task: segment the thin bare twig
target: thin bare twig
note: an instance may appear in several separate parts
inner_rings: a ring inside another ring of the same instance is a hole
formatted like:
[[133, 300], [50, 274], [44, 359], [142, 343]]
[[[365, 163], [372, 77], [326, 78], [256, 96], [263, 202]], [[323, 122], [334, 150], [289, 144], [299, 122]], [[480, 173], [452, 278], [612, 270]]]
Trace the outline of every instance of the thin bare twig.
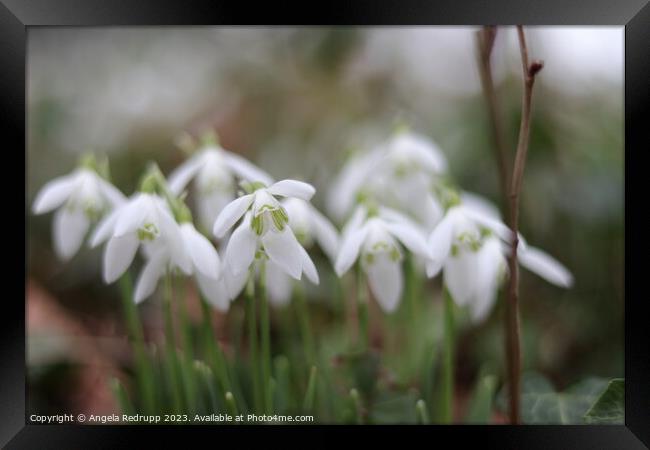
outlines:
[[518, 281], [519, 277], [517, 259], [518, 239], [519, 199], [529, 142], [532, 96], [535, 77], [543, 67], [543, 62], [536, 60], [529, 64], [528, 52], [523, 27], [517, 26], [518, 35], [522, 64], [524, 88], [519, 136], [510, 190], [510, 224], [513, 234], [512, 249], [509, 258], [510, 277], [508, 291], [508, 299], [506, 307], [507, 335], [507, 354], [509, 379], [510, 421], [514, 424], [520, 423], [520, 377], [521, 365], [518, 292]]
[[492, 73], [491, 60], [492, 51], [497, 32], [496, 26], [486, 26], [476, 32], [476, 36], [478, 55], [478, 65], [481, 82], [486, 102], [492, 135], [493, 141], [493, 148], [498, 168], [502, 208], [505, 217], [509, 217], [508, 208], [510, 169], [508, 161], [509, 152], [505, 141], [498, 100], [496, 95]]

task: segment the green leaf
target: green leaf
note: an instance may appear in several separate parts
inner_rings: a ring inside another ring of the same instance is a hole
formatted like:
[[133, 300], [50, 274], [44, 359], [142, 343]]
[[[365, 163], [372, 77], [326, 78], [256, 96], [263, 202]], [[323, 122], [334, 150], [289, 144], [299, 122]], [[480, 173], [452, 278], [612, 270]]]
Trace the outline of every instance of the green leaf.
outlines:
[[382, 392], [373, 404], [369, 414], [369, 421], [373, 424], [416, 424], [418, 420], [415, 406], [417, 399], [414, 393], [410, 392], [405, 394]]
[[[591, 377], [581, 381], [562, 392], [556, 392], [550, 381], [538, 374], [530, 373], [523, 376], [522, 383], [522, 392], [521, 405], [522, 421], [527, 424], [585, 424], [584, 417], [586, 412], [605, 388], [607, 381], [601, 378]], [[499, 400], [502, 410], [508, 403], [503, 392]]]
[[477, 382], [475, 387], [473, 396], [470, 405], [469, 410], [465, 418], [465, 423], [474, 424], [480, 423], [483, 424], [488, 423], [490, 419], [492, 411], [493, 399], [497, 383], [497, 378], [492, 374], [487, 374], [480, 377]]
[[624, 379], [612, 379], [608, 384], [606, 388], [587, 412], [584, 417], [586, 422], [594, 424], [624, 424]]

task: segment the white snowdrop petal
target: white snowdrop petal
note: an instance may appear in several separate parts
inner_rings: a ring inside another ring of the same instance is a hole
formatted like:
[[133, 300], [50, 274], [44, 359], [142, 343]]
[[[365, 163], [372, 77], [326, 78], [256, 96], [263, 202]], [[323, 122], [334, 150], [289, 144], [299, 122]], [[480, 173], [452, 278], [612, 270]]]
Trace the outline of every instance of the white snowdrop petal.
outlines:
[[315, 193], [315, 188], [310, 184], [294, 180], [286, 179], [277, 182], [270, 186], [267, 190], [270, 194], [287, 197], [294, 197], [309, 201]]
[[319, 276], [315, 266], [312, 260], [306, 250], [302, 247], [300, 247], [302, 255], [302, 271], [313, 284], [319, 284]]
[[202, 294], [208, 302], [218, 310], [222, 312], [226, 312], [229, 309], [230, 301], [225, 283], [223, 279], [218, 280], [208, 277], [197, 271], [196, 276], [197, 283]]
[[498, 208], [491, 202], [482, 196], [466, 191], [462, 191], [460, 196], [463, 207], [481, 214], [486, 217], [490, 217], [496, 220], [501, 220], [501, 216]]
[[246, 220], [234, 230], [226, 248], [225, 260], [232, 271], [232, 275], [239, 275], [246, 272], [253, 262], [257, 248], [257, 236], [250, 227], [250, 221]]
[[34, 214], [42, 214], [51, 211], [60, 206], [68, 199], [73, 192], [79, 180], [78, 174], [74, 173], [50, 181], [43, 186], [36, 196], [32, 206], [32, 210]]
[[482, 211], [479, 211], [463, 207], [463, 213], [469, 218], [478, 224], [492, 230], [500, 238], [507, 242], [511, 242], [513, 234], [509, 227], [500, 220], [486, 214]]
[[201, 152], [189, 158], [175, 169], [168, 177], [168, 186], [171, 192], [177, 195], [181, 194], [190, 181], [197, 173], [203, 165], [205, 160], [205, 153]]
[[129, 234], [119, 237], [113, 237], [109, 240], [104, 253], [104, 260], [103, 275], [106, 283], [111, 283], [118, 279], [127, 269], [131, 263], [135, 255], [139, 242], [135, 234]]
[[118, 237], [135, 232], [141, 226], [152, 206], [149, 196], [146, 194], [139, 194], [128, 203], [122, 207], [118, 218], [115, 225], [113, 236]]
[[193, 274], [192, 259], [184, 244], [183, 238], [181, 232], [180, 227], [171, 214], [163, 204], [158, 204], [156, 207], [156, 214], [157, 222], [160, 228], [160, 237], [156, 239], [164, 243], [169, 251], [172, 263], [187, 275]]
[[169, 256], [164, 249], [158, 251], [147, 261], [138, 278], [135, 291], [134, 298], [135, 303], [139, 303], [153, 294], [160, 278], [164, 273], [166, 264], [168, 261]]
[[420, 230], [406, 223], [393, 223], [387, 222], [385, 225], [389, 232], [402, 242], [406, 248], [415, 254], [428, 258], [432, 258], [431, 251], [425, 239]]
[[459, 306], [463, 306], [471, 304], [475, 300], [476, 286], [476, 280], [479, 275], [479, 263], [477, 253], [465, 251], [456, 256], [453, 256], [447, 259], [444, 265], [443, 280], [453, 299]]
[[248, 280], [249, 274], [247, 271], [243, 271], [241, 274], [235, 275], [232, 272], [229, 266], [225, 266], [224, 269], [223, 281], [226, 287], [227, 292], [230, 299], [233, 300], [240, 294], [246, 284]]
[[349, 270], [356, 260], [359, 254], [360, 249], [368, 233], [368, 226], [364, 226], [356, 230], [350, 231], [348, 235], [344, 237], [341, 243], [338, 256], [335, 265], [335, 270], [339, 277]]
[[401, 212], [394, 209], [383, 206], [379, 207], [379, 212], [378, 216], [386, 222], [403, 223], [407, 223], [415, 226], [415, 222], [405, 214]]
[[234, 153], [224, 150], [222, 153], [226, 163], [231, 170], [241, 179], [251, 182], [261, 182], [267, 186], [273, 184], [273, 178], [268, 174], [244, 158]]
[[271, 209], [276, 209], [280, 207], [280, 202], [274, 197], [265, 189], [260, 189], [253, 194], [255, 197], [252, 208], [253, 215], [258, 216], [266, 210]]
[[54, 217], [53, 228], [53, 241], [55, 250], [60, 259], [67, 261], [75, 255], [81, 246], [90, 224], [89, 220], [85, 213], [80, 209], [70, 210], [66, 207], [58, 210]]
[[284, 306], [288, 304], [291, 298], [293, 283], [292, 278], [279, 266], [272, 261], [267, 261], [265, 266], [266, 272], [266, 283], [270, 302], [276, 306]]
[[528, 246], [526, 249], [520, 248], [517, 253], [519, 263], [530, 271], [534, 272], [549, 282], [558, 286], [567, 288], [573, 285], [573, 277], [569, 270], [552, 257], [543, 251], [534, 247]]
[[104, 242], [112, 236], [117, 219], [119, 216], [120, 212], [119, 208], [116, 208], [103, 218], [98, 224], [93, 232], [89, 241], [90, 245], [92, 248], [96, 247]]
[[498, 289], [498, 285], [502, 271], [505, 267], [505, 259], [501, 250], [500, 243], [497, 238], [492, 238], [485, 241], [478, 253], [479, 262], [478, 267], [478, 274], [476, 278], [476, 298], [471, 307], [471, 314], [473, 322], [480, 322], [485, 319], [493, 307]]
[[226, 205], [217, 218], [213, 227], [213, 234], [218, 238], [222, 238], [229, 229], [241, 218], [252, 203], [255, 197], [252, 193], [238, 198]]
[[394, 149], [397, 151], [402, 151], [410, 156], [427, 170], [433, 172], [442, 172], [446, 170], [447, 164], [445, 156], [437, 147], [434, 143], [427, 138], [421, 135], [413, 133], [397, 135]]
[[403, 276], [401, 267], [398, 261], [393, 261], [387, 254], [380, 254], [371, 264], [367, 264], [365, 268], [368, 278], [368, 283], [373, 294], [384, 312], [390, 313], [395, 311], [402, 295], [403, 285]]
[[215, 191], [198, 196], [197, 196], [196, 200], [199, 218], [201, 226], [206, 230], [210, 230], [213, 226], [220, 213], [225, 207], [227, 205], [234, 200], [234, 193], [230, 191], [213, 190]]
[[428, 278], [432, 278], [438, 274], [442, 268], [442, 262], [439, 261], [427, 260], [425, 264], [426, 272], [426, 274]]
[[431, 193], [427, 193], [422, 204], [422, 210], [420, 214], [423, 224], [427, 229], [431, 229], [437, 225], [441, 220], [444, 216], [444, 211], [440, 203]]
[[430, 256], [433, 261], [432, 267], [438, 267], [442, 265], [448, 257], [450, 252], [453, 238], [454, 224], [455, 216], [453, 212], [447, 214], [439, 224], [435, 227], [430, 236], [428, 242], [430, 250]]
[[327, 211], [338, 221], [342, 221], [354, 206], [358, 192], [361, 186], [366, 183], [370, 174], [374, 172], [384, 156], [385, 149], [381, 148], [354, 157], [349, 161], [345, 165], [340, 173], [334, 181], [328, 192], [327, 201]]
[[336, 229], [330, 221], [312, 206], [308, 205], [311, 211], [311, 216], [314, 234], [317, 241], [320, 246], [333, 263], [336, 259], [339, 243], [339, 237]]
[[118, 189], [110, 183], [104, 180], [98, 176], [96, 176], [99, 187], [101, 194], [113, 209], [126, 203], [127, 199], [125, 195]]
[[187, 250], [194, 266], [200, 273], [207, 277], [217, 279], [220, 277], [220, 261], [216, 250], [212, 245], [209, 240], [199, 233], [192, 224], [186, 223], [181, 225], [181, 233]]
[[269, 258], [294, 278], [300, 281], [302, 272], [302, 259], [301, 246], [288, 226], [281, 231], [269, 230], [261, 239], [265, 251]]
[[368, 213], [366, 208], [362, 206], [358, 206], [353, 212], [347, 223], [343, 226], [341, 234], [343, 241], [349, 233], [357, 230], [363, 225]]

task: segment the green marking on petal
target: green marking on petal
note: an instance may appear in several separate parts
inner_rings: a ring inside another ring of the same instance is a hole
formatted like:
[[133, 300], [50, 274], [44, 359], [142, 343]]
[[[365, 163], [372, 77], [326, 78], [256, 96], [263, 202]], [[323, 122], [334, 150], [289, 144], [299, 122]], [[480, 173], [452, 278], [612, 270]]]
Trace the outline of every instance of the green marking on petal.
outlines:
[[365, 253], [364, 256], [364, 260], [366, 263], [367, 264], [373, 264], [375, 260], [375, 255], [372, 253]]
[[489, 229], [481, 226], [480, 231], [481, 238], [486, 238], [492, 236], [493, 234], [492, 230]]
[[280, 231], [284, 230], [285, 224], [287, 223], [285, 219], [284, 218], [285, 216], [278, 210], [273, 210], [270, 214], [274, 225], [277, 230]]
[[143, 241], [147, 240], [152, 241], [158, 237], [159, 233], [158, 228], [152, 223], [147, 223], [142, 227], [137, 230], [137, 235], [139, 240]]
[[240, 184], [240, 185], [245, 192], [246, 194], [250, 194], [260, 189], [263, 189], [267, 187], [264, 183], [257, 181], [253, 182], [249, 182], [245, 181], [241, 183]]
[[259, 236], [263, 235], [264, 227], [264, 223], [263, 216], [259, 215], [260, 216], [254, 216], [251, 221], [251, 227], [255, 233]]

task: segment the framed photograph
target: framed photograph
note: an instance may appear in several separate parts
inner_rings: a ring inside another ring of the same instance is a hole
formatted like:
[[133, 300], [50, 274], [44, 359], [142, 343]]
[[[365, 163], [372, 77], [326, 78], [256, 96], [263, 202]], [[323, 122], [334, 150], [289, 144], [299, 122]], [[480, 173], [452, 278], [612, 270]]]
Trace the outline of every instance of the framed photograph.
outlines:
[[0, 443], [8, 448], [132, 448], [134, 440], [173, 446], [261, 432], [292, 433], [296, 441], [357, 431], [402, 442], [400, 434], [501, 448], [649, 448], [650, 390], [646, 304], [640, 285], [643, 275], [643, 154], [650, 143], [645, 119], [650, 97], [650, 8], [645, 0], [545, 5], [535, 2], [338, 2], [319, 5], [238, 5], [228, 2], [179, 2], [3, 1], [0, 7], [0, 96], [8, 174], [24, 164], [25, 197], [17, 201], [15, 176], [5, 177], [6, 192], [25, 217], [25, 297], [5, 296]]

